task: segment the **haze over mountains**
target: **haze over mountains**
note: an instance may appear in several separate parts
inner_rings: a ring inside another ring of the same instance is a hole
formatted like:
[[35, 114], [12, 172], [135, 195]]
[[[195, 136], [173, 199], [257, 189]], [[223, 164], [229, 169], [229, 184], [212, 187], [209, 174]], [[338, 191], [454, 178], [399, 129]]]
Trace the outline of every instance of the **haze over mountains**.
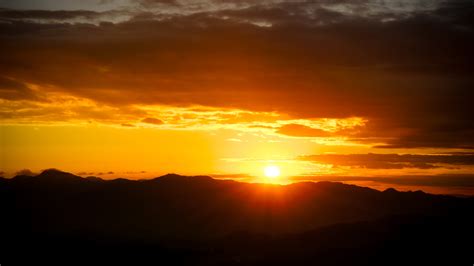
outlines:
[[75, 262], [97, 255], [103, 260], [144, 262], [148, 259], [158, 262], [210, 265], [228, 264], [251, 265], [264, 263], [281, 264], [313, 263], [328, 264], [349, 263], [353, 265], [376, 264], [377, 258], [394, 259], [389, 264], [409, 259], [419, 261], [454, 260], [473, 263], [472, 246], [461, 243], [460, 239], [472, 240], [474, 199], [432, 195], [421, 192], [401, 192], [391, 189], [382, 192], [367, 188], [330, 182], [300, 183], [283, 186], [277, 185], [241, 183], [233, 181], [216, 180], [205, 176], [188, 177], [171, 174], [153, 179], [136, 181], [121, 179], [107, 181], [94, 177], [84, 178], [56, 170], [47, 170], [36, 176], [18, 176], [0, 181], [0, 201], [3, 217], [1, 224], [4, 238], [3, 257], [17, 262], [22, 259], [13, 255], [19, 253], [37, 254], [40, 261], [58, 263], [56, 251], [69, 255], [68, 262]]

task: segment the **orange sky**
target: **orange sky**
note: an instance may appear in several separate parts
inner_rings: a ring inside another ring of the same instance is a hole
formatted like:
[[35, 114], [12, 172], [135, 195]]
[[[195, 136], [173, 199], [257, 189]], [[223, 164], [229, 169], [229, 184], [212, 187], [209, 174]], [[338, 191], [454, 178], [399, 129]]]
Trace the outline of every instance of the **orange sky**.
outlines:
[[[474, 188], [474, 132], [472, 99], [474, 82], [472, 70], [474, 39], [472, 20], [450, 1], [413, 1], [396, 5], [390, 1], [382, 5], [369, 0], [360, 5], [342, 1], [314, 3], [269, 0], [264, 4], [253, 1], [184, 0], [176, 1], [63, 1], [47, 0], [40, 5], [34, 1], [0, 2], [0, 170], [3, 176], [11, 176], [24, 168], [36, 172], [49, 168], [108, 178], [122, 177], [145, 178], [173, 172], [192, 175], [204, 174], [253, 182], [263, 181], [263, 167], [276, 164], [281, 170], [280, 183], [333, 178], [340, 181], [374, 183], [381, 177], [379, 186], [417, 187], [462, 191]], [[396, 177], [396, 182], [385, 178]]]

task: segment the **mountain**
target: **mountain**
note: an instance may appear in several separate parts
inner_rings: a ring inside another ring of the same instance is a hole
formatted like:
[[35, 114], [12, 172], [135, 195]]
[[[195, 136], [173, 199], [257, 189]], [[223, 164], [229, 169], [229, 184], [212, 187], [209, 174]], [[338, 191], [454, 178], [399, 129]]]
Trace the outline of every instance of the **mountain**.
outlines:
[[[397, 256], [393, 261], [410, 256], [423, 262], [444, 254], [447, 259], [454, 251], [457, 259], [474, 259], [462, 244], [462, 240], [474, 236], [472, 227], [474, 199], [432, 195], [421, 192], [401, 192], [391, 189], [382, 192], [372, 189], [339, 183], [325, 182], [313, 183], [309, 182], [287, 185], [253, 184], [219, 180], [204, 176], [189, 177], [172, 174], [148, 180], [117, 179], [108, 181], [92, 177], [84, 178], [52, 169], [35, 176], [18, 176], [11, 179], [2, 179], [0, 183], [0, 205], [4, 219], [0, 220], [4, 242], [9, 244], [1, 250], [7, 254], [26, 252], [45, 258], [50, 265], [58, 252], [81, 258], [100, 255], [107, 260], [115, 258], [120, 263], [132, 259], [136, 265], [141, 258], [158, 258], [169, 263], [212, 265], [231, 264], [245, 265], [273, 263], [278, 265], [315, 263], [339, 265], [344, 262], [354, 265], [375, 264], [380, 255]], [[440, 252], [423, 254], [428, 250]]]

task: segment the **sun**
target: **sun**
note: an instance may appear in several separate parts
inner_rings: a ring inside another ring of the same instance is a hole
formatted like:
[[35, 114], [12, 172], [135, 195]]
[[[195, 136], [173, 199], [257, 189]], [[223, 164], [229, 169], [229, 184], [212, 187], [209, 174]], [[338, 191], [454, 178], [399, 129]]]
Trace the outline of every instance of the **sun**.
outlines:
[[270, 166], [266, 166], [264, 169], [264, 175], [268, 178], [276, 178], [280, 176], [280, 168], [277, 166], [272, 165]]

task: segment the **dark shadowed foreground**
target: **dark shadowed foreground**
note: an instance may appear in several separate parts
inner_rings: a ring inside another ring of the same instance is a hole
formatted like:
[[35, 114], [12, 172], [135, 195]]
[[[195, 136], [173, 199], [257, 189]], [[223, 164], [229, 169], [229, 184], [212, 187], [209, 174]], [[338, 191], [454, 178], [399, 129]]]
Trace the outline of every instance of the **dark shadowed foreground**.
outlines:
[[206, 177], [188, 177], [169, 175], [150, 180], [134, 181], [122, 179], [107, 181], [92, 177], [84, 178], [55, 170], [48, 170], [36, 177], [22, 176], [0, 180], [1, 228], [2, 247], [0, 257], [2, 265], [13, 265], [27, 262], [66, 265], [116, 264], [133, 265], [181, 264], [206, 265], [401, 265], [417, 263], [421, 265], [470, 265], [474, 264], [473, 225], [474, 199], [432, 195], [421, 192], [398, 192], [392, 189], [381, 192], [367, 188], [328, 182], [295, 184], [284, 186], [242, 183], [216, 180]]

